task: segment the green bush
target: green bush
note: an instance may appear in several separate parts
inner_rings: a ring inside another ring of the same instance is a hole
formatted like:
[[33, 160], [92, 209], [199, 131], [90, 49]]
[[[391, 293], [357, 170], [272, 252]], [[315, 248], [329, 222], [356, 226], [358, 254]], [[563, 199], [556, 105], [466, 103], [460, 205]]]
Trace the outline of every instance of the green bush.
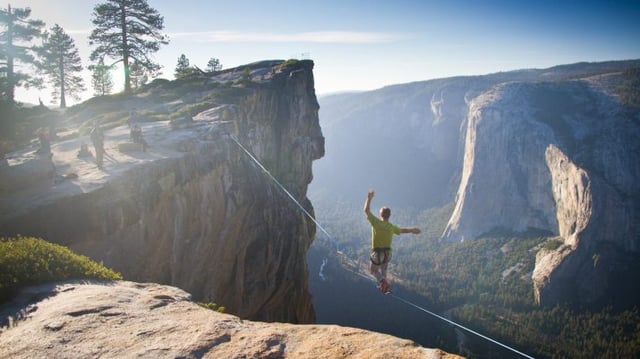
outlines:
[[277, 66], [276, 71], [279, 72], [283, 70], [287, 67], [292, 66], [296, 66], [299, 62], [299, 60], [295, 59], [288, 59], [288, 60], [284, 62]]
[[18, 236], [17, 238], [0, 238], [0, 303], [3, 303], [12, 297], [20, 288], [25, 286], [70, 279], [122, 280], [121, 274], [109, 269], [85, 256], [74, 253], [66, 247], [50, 243], [38, 238]]
[[557, 249], [565, 243], [561, 240], [563, 239], [556, 238], [552, 238], [554, 239], [550, 239], [545, 242], [544, 241], [543, 248], [544, 248], [548, 250], [555, 250]]
[[220, 313], [225, 313], [223, 312], [227, 309], [223, 306], [219, 306], [218, 304], [211, 302], [206, 303], [204, 302], [198, 302], [197, 304], [203, 307], [211, 310], [216, 311]]
[[194, 116], [201, 112], [212, 108], [217, 106], [216, 102], [210, 101], [206, 101], [187, 105], [181, 108], [177, 111], [173, 113], [168, 116], [170, 119], [174, 119], [184, 117], [185, 115]]

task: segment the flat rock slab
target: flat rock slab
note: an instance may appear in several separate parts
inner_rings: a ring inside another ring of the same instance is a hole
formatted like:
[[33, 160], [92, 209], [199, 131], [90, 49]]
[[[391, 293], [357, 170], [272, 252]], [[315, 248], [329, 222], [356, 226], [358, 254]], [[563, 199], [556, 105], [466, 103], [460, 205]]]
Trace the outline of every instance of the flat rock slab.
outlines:
[[[204, 308], [191, 301], [191, 296], [178, 288], [156, 284], [121, 281], [102, 283], [72, 282], [31, 287], [22, 292], [22, 302], [4, 305], [0, 310], [4, 319], [10, 312], [15, 319], [0, 332], [0, 358], [235, 358], [426, 358], [433, 359], [458, 357], [439, 350], [420, 347], [411, 341], [364, 330], [332, 325], [300, 325], [244, 321], [234, 315], [220, 313]], [[44, 298], [28, 302], [24, 298]]]

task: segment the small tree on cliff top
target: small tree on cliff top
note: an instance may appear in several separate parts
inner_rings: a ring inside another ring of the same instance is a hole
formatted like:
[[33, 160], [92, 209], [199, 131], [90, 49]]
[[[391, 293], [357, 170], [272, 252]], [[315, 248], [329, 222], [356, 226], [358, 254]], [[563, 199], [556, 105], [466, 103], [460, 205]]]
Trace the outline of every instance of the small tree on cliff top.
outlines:
[[130, 67], [130, 75], [132, 88], [138, 88], [148, 83], [149, 77], [148, 71], [142, 66], [140, 66], [137, 62], [133, 62]]
[[195, 73], [194, 68], [191, 67], [189, 59], [183, 54], [181, 54], [181, 55], [178, 59], [176, 67], [174, 73], [175, 78], [178, 79], [185, 78]]
[[89, 37], [91, 45], [97, 45], [90, 57], [92, 61], [96, 61], [100, 58], [108, 57], [118, 60], [114, 63], [122, 61], [124, 69], [125, 92], [131, 92], [130, 64], [135, 62], [152, 74], [158, 73], [161, 66], [151, 60], [150, 56], [159, 50], [160, 45], [169, 44], [166, 36], [160, 32], [164, 28], [163, 17], [154, 9], [149, 6], [146, 0], [106, 0], [106, 2], [98, 5], [94, 8], [92, 22], [96, 26]]
[[37, 46], [33, 45], [32, 41], [41, 36], [41, 29], [45, 26], [44, 21], [29, 19], [31, 12], [31, 8], [13, 8], [9, 5], [6, 9], [0, 9], [0, 78], [2, 78], [0, 91], [2, 95], [1, 99], [13, 105], [15, 96], [15, 88], [21, 86], [28, 87], [32, 85], [40, 86], [40, 79], [35, 75], [16, 69], [16, 64], [20, 63], [28, 65], [36, 65], [35, 56], [37, 52]]
[[92, 71], [92, 86], [94, 89], [94, 96], [103, 96], [111, 93], [113, 87], [113, 83], [110, 71], [112, 70], [107, 66], [105, 66], [101, 58], [96, 65], [92, 65], [88, 68]]
[[48, 76], [51, 83], [54, 89], [52, 95], [54, 101], [60, 99], [60, 108], [66, 108], [66, 94], [77, 100], [79, 99], [78, 93], [86, 90], [82, 78], [79, 74], [83, 69], [78, 51], [72, 38], [64, 32], [65, 31], [57, 24], [45, 33], [43, 42], [41, 67]]
[[207, 64], [206, 69], [209, 72], [216, 72], [222, 70], [223, 67], [219, 59], [215, 58], [210, 58], [210, 59]]

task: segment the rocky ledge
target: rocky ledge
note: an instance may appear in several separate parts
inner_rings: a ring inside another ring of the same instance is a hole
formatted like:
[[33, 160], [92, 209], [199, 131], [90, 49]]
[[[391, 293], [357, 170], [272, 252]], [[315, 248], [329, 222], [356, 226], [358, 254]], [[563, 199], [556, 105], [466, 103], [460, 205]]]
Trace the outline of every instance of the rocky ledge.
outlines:
[[[315, 224], [305, 216], [287, 194], [257, 166], [244, 150], [251, 153], [292, 195], [311, 214], [314, 208], [305, 193], [312, 178], [312, 162], [324, 155], [324, 139], [320, 129], [311, 60], [297, 61], [266, 61], [227, 71], [217, 75], [171, 82], [157, 81], [130, 95], [110, 98], [96, 98], [65, 112], [67, 128], [51, 146], [51, 154], [41, 155], [32, 147], [9, 154], [0, 167], [0, 236], [32, 235], [67, 247], [121, 273], [127, 280], [165, 284], [181, 288], [200, 301], [216, 301], [244, 319], [297, 323], [314, 323], [315, 318], [308, 287], [306, 253], [315, 235]], [[99, 121], [104, 131], [105, 162], [99, 169], [91, 155], [78, 157], [82, 143], [92, 144], [85, 127]], [[126, 122], [134, 108], [148, 148], [136, 147]], [[185, 112], [184, 118], [174, 116]]]
[[0, 308], [4, 327], [0, 333], [0, 357], [7, 358], [128, 358], [351, 358], [459, 358], [440, 350], [423, 348], [408, 340], [364, 330], [333, 325], [300, 325], [246, 321], [232, 315], [216, 312], [194, 303], [188, 293], [174, 287], [150, 283], [140, 283], [123, 281], [102, 283], [70, 282], [29, 287], [12, 303]]

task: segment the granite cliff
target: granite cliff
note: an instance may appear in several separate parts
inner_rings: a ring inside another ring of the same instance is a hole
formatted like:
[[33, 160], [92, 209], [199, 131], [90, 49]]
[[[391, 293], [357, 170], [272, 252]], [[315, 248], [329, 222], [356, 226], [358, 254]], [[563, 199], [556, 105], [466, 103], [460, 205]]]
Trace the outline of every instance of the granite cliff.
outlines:
[[[20, 234], [40, 237], [69, 247], [122, 273], [126, 279], [174, 285], [189, 292], [199, 301], [216, 301], [241, 317], [255, 320], [306, 323], [315, 322], [307, 282], [306, 253], [315, 235], [315, 226], [277, 186], [252, 162], [235, 141], [243, 144], [292, 194], [309, 212], [314, 211], [306, 196], [307, 186], [312, 179], [311, 163], [324, 155], [324, 140], [319, 125], [311, 61], [267, 61], [172, 83], [156, 81], [130, 96], [107, 99], [96, 98], [67, 112], [66, 128], [52, 147], [52, 160], [32, 152], [33, 148], [10, 154], [3, 164], [0, 173], [3, 179], [0, 191], [0, 234], [6, 236]], [[81, 142], [91, 143], [82, 130], [73, 128], [88, 121], [99, 121], [105, 127], [106, 159], [104, 171], [97, 169], [93, 161], [75, 157]], [[126, 118], [133, 108], [138, 112], [145, 138], [150, 145], [149, 151], [130, 151], [129, 134], [124, 121], [108, 122], [113, 118]], [[187, 115], [161, 120], [178, 112]], [[58, 175], [50, 178], [53, 164]]]
[[447, 238], [470, 239], [497, 228], [521, 233], [531, 229], [543, 230], [555, 236], [550, 245], [538, 251], [532, 278], [536, 301], [551, 304], [566, 301], [589, 305], [606, 303], [606, 297], [618, 284], [639, 254], [640, 208], [637, 200], [640, 194], [640, 166], [638, 162], [640, 130], [637, 112], [621, 103], [615, 92], [624, 80], [623, 73], [615, 72], [565, 81], [530, 83], [507, 83], [494, 87], [471, 101], [467, 125], [464, 164], [456, 205], [445, 234]]
[[[327, 154], [315, 167], [316, 178], [312, 187], [314, 202], [319, 203], [325, 192], [360, 203], [364, 185], [373, 187], [388, 198], [387, 205], [422, 209], [443, 208], [450, 205], [454, 208], [442, 236], [445, 241], [472, 240], [493, 231], [511, 234], [542, 233], [550, 239], [543, 247], [531, 250], [538, 255], [534, 274], [521, 273], [531, 278], [538, 302], [551, 304], [572, 301], [587, 305], [608, 305], [607, 301], [633, 297], [626, 294], [617, 298], [606, 295], [612, 291], [627, 290], [623, 284], [637, 268], [640, 242], [640, 210], [638, 206], [640, 175], [640, 121], [637, 102], [628, 102], [629, 94], [637, 94], [639, 60], [564, 65], [551, 68], [514, 71], [481, 76], [448, 78], [391, 86], [369, 92], [335, 95], [321, 98], [323, 131], [327, 139]], [[348, 179], [332, 176], [336, 169], [351, 173]]]

